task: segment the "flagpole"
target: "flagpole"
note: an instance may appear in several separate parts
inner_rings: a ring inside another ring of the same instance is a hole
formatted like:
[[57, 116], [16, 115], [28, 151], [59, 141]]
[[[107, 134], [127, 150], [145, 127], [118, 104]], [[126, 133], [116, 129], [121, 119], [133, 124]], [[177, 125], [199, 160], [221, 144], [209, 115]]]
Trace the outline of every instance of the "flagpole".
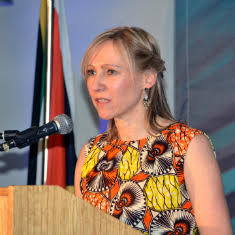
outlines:
[[[47, 67], [46, 76], [45, 91], [46, 89], [45, 96], [45, 101], [44, 123], [48, 123], [50, 120], [50, 109], [51, 89], [51, 84], [52, 70], [51, 72], [52, 66], [52, 48], [53, 28], [53, 23], [52, 25], [53, 19], [53, 0], [47, 0], [47, 50]], [[44, 161], [43, 168], [43, 184], [46, 184], [47, 177], [48, 149], [48, 137], [45, 137], [44, 141], [43, 156]]]

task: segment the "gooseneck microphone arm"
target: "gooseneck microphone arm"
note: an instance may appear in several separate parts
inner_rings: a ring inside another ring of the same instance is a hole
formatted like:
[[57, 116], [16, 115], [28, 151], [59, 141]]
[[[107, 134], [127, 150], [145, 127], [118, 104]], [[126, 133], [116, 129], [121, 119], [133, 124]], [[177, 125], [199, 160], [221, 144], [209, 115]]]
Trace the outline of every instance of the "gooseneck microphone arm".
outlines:
[[23, 148], [36, 142], [41, 138], [59, 132], [54, 130], [58, 130], [58, 129], [54, 121], [44, 125], [43, 128], [37, 127], [32, 127], [25, 130], [16, 135], [15, 138], [11, 139], [0, 145], [0, 151], [7, 151], [12, 148], [16, 147], [19, 148]]
[[40, 127], [32, 127], [25, 130], [16, 134], [14, 138], [5, 142], [1, 144], [0, 145], [0, 151], [10, 151], [8, 150], [15, 147], [19, 148], [23, 148], [36, 142], [41, 138], [52, 135], [57, 133], [62, 134], [67, 134], [71, 132], [73, 127], [72, 121], [71, 118], [64, 114], [62, 114], [57, 116], [54, 120]]

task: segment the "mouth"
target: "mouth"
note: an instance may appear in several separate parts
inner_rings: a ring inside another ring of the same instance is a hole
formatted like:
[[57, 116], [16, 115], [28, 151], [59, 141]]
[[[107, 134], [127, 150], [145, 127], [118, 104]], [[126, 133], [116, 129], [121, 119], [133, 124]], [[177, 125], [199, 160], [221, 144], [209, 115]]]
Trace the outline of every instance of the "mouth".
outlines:
[[111, 100], [112, 99], [100, 98], [96, 98], [95, 100], [98, 105], [101, 104], [106, 104], [110, 102]]

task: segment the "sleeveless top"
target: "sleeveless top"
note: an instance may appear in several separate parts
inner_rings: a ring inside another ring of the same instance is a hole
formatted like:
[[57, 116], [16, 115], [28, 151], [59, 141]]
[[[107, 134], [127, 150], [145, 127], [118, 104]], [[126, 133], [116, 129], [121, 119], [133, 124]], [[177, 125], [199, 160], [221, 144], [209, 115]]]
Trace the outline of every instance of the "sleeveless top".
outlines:
[[86, 146], [85, 154], [86, 158], [82, 168], [81, 179], [81, 191], [84, 199], [94, 206], [128, 224], [146, 234], [199, 234], [189, 196], [186, 189], [184, 174], [184, 161], [189, 143], [193, 137], [199, 134], [205, 134], [201, 131], [190, 127], [184, 124], [176, 123], [163, 130], [157, 135], [134, 141], [123, 141], [116, 139], [110, 142], [106, 142], [107, 132], [92, 138]]

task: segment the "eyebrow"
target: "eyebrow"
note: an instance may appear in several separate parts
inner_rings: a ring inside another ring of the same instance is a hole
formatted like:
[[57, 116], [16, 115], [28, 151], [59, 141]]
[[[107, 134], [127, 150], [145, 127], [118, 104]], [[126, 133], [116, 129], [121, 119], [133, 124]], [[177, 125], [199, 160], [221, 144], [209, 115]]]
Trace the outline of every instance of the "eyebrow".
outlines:
[[[121, 66], [113, 64], [103, 64], [101, 67], [111, 66], [119, 68], [121, 68]], [[96, 67], [94, 65], [90, 64], [88, 64], [87, 67], [91, 66], [92, 67]]]

